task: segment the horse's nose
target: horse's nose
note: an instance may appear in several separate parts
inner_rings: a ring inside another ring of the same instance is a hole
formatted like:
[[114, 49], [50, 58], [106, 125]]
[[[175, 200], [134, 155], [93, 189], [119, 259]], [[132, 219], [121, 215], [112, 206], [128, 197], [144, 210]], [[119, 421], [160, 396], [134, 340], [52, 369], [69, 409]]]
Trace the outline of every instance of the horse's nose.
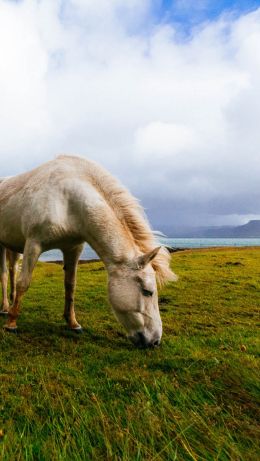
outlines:
[[137, 332], [135, 335], [131, 336], [129, 336], [129, 338], [134, 345], [140, 348], [145, 348], [149, 345], [147, 340], [145, 336], [142, 332]]
[[149, 341], [142, 332], [138, 332], [132, 337], [130, 337], [130, 338], [134, 345], [141, 348], [154, 347], [158, 347], [160, 344], [160, 338], [153, 339], [152, 341]]
[[148, 344], [145, 336], [142, 332], [138, 332], [137, 335], [137, 346], [140, 347], [144, 348], [148, 346]]

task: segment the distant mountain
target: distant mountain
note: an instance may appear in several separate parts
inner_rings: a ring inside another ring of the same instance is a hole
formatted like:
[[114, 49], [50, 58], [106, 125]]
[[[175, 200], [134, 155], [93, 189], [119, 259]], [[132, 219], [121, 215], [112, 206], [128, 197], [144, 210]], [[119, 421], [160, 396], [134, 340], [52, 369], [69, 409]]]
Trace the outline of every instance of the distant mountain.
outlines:
[[190, 229], [184, 228], [174, 229], [169, 226], [162, 226], [162, 232], [166, 234], [168, 237], [179, 238], [260, 238], [260, 220], [252, 220], [244, 225], [236, 226], [226, 226], [210, 227], [188, 228]]
[[247, 224], [239, 226], [233, 227], [223, 227], [207, 229], [205, 233], [205, 237], [212, 237], [221, 238], [219, 237], [228, 238], [260, 238], [260, 220], [250, 220]]

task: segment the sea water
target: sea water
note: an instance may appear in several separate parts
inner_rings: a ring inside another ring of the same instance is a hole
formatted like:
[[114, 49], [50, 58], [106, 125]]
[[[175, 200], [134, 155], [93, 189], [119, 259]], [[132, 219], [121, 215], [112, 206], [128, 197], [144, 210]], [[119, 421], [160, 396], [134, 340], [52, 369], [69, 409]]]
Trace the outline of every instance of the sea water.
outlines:
[[[164, 238], [160, 237], [158, 242], [164, 245], [175, 248], [197, 248], [220, 247], [237, 247], [256, 246], [260, 246], [260, 238], [195, 238]], [[40, 258], [41, 261], [50, 261], [63, 260], [61, 251], [57, 250], [52, 250], [42, 254]], [[93, 249], [89, 245], [85, 245], [82, 253], [80, 259], [86, 260], [99, 259], [97, 255]]]

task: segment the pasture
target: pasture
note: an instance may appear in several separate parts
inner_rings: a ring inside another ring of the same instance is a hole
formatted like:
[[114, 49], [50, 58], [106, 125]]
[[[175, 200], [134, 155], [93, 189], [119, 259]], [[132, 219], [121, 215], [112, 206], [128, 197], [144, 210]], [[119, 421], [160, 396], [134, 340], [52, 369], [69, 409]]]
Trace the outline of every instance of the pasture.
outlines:
[[61, 266], [49, 263], [38, 263], [31, 286], [25, 297], [17, 336], [1, 330], [6, 319], [0, 319], [1, 358], [0, 363], [0, 460], [44, 460], [61, 461], [92, 460], [139, 461], [184, 460], [243, 460], [247, 461], [259, 459], [260, 442], [259, 419], [259, 329], [260, 283], [260, 248], [183, 251], [172, 256], [172, 265], [179, 278], [178, 283], [171, 283], [160, 291], [159, 301], [164, 330], [162, 345], [155, 350], [137, 350], [126, 339], [122, 328], [111, 314], [107, 299], [106, 274], [101, 261], [79, 265], [76, 298], [77, 317], [85, 332], [78, 336], [67, 329], [63, 320], [63, 275]]

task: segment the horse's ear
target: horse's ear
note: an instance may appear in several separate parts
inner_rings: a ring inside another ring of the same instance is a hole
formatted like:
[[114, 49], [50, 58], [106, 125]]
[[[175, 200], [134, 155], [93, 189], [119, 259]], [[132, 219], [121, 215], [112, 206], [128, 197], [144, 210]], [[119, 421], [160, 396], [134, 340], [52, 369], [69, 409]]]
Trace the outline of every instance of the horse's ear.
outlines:
[[161, 246], [157, 247], [153, 250], [139, 257], [138, 256], [137, 264], [139, 269], [143, 268], [155, 258], [159, 251], [161, 247], [159, 247]]

